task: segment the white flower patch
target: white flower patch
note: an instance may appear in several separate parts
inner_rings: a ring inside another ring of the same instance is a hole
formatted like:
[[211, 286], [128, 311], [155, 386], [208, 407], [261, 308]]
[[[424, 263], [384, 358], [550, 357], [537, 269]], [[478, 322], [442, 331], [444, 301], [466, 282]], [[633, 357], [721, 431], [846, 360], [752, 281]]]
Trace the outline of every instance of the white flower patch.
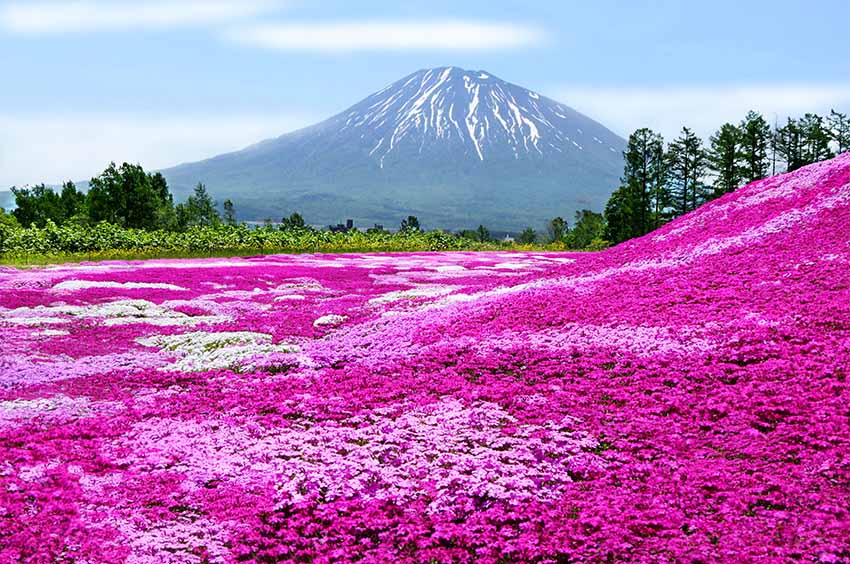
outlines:
[[347, 318], [347, 316], [332, 314], [328, 315], [322, 316], [315, 320], [312, 324], [316, 327], [327, 326], [335, 326], [340, 324], [344, 322]]
[[320, 292], [328, 290], [318, 281], [312, 278], [302, 277], [304, 278], [298, 278], [290, 279], [291, 281], [279, 284], [270, 291], [273, 293], [289, 293], [293, 291], [310, 292]]
[[4, 317], [1, 321], [13, 325], [36, 326], [54, 324], [59, 324], [70, 323], [70, 319], [58, 317], [39, 316], [15, 317], [9, 316], [11, 317]]
[[443, 265], [434, 267], [432, 266], [426, 267], [430, 270], [433, 270], [437, 272], [460, 272], [468, 270], [464, 266], [458, 265]]
[[23, 307], [5, 312], [2, 321], [13, 324], [30, 326], [47, 324], [68, 323], [71, 318], [102, 319], [104, 324], [110, 326], [142, 323], [159, 326], [177, 326], [220, 323], [230, 319], [224, 316], [190, 316], [146, 300], [118, 300], [106, 303], [80, 306], [63, 304], [49, 306]]
[[38, 337], [51, 337], [66, 336], [70, 334], [69, 331], [64, 330], [48, 329], [38, 331], [34, 331], [31, 336]]
[[383, 304], [405, 300], [437, 297], [449, 294], [462, 288], [461, 286], [441, 285], [423, 285], [412, 289], [389, 292], [369, 300], [368, 304]]
[[39, 418], [60, 419], [85, 417], [94, 413], [101, 414], [118, 410], [123, 408], [123, 403], [110, 401], [100, 401], [92, 402], [86, 397], [74, 398], [60, 394], [55, 396], [27, 400], [19, 399], [8, 401], [0, 401], [0, 429], [11, 427]]
[[180, 286], [164, 283], [151, 283], [129, 282], [120, 283], [111, 281], [67, 280], [53, 286], [52, 291], [74, 291], [78, 290], [99, 288], [124, 289], [155, 289], [179, 291], [188, 291], [188, 289]]
[[306, 299], [304, 295], [291, 294], [287, 294], [289, 295], [278, 296], [274, 298], [273, 302], [290, 301], [301, 301]]
[[528, 263], [510, 262], [503, 262], [505, 263], [500, 263], [493, 266], [494, 269], [505, 270], [520, 270], [530, 268], [534, 265]]
[[299, 346], [287, 344], [273, 344], [271, 335], [249, 332], [192, 332], [183, 334], [167, 335], [160, 335], [137, 339], [138, 343], [144, 346], [158, 348], [163, 351], [176, 353], [181, 358], [165, 368], [166, 370], [188, 372], [222, 369], [239, 370], [252, 370], [255, 362], [265, 356], [283, 353], [295, 353], [300, 352]]

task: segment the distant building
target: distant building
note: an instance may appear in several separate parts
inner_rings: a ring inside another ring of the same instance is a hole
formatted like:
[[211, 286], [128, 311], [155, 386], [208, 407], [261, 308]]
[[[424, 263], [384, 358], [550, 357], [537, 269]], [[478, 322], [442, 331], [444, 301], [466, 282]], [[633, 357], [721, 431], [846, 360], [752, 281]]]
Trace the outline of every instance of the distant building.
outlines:
[[327, 229], [333, 233], [344, 233], [350, 231], [354, 229], [354, 223], [353, 219], [347, 219], [345, 224], [329, 225]]

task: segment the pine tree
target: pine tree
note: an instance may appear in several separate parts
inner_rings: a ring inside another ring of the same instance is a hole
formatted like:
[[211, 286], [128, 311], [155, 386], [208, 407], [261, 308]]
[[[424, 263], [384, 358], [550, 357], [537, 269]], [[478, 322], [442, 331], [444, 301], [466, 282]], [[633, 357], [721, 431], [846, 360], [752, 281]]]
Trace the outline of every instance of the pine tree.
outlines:
[[775, 150], [777, 155], [784, 164], [787, 172], [794, 171], [808, 163], [804, 162], [803, 152], [803, 147], [804, 143], [802, 130], [797, 120], [789, 117], [785, 125], [775, 130], [773, 138]]
[[786, 164], [786, 170], [790, 172], [810, 164], [831, 158], [834, 156], [830, 146], [832, 135], [821, 116], [810, 113], [799, 119], [788, 118], [786, 125], [775, 132], [776, 150]]
[[629, 219], [633, 224], [632, 232], [642, 235], [650, 231], [655, 224], [652, 217], [654, 201], [662, 202], [665, 198], [658, 192], [666, 188], [666, 168], [663, 137], [647, 128], [640, 128], [629, 137], [627, 148], [624, 155], [626, 161], [622, 183], [628, 193], [629, 203], [627, 207], [632, 215]]
[[832, 158], [834, 155], [830, 147], [832, 136], [825, 122], [824, 118], [816, 114], [807, 113], [800, 121], [800, 125], [805, 142], [804, 145], [803, 157], [806, 164], [818, 162]]
[[743, 183], [749, 183], [766, 177], [770, 166], [768, 152], [771, 139], [771, 131], [769, 125], [762, 115], [751, 110], [739, 125], [740, 141], [741, 176]]
[[710, 137], [710, 148], [707, 154], [708, 167], [715, 176], [714, 189], [712, 197], [717, 197], [735, 190], [739, 187], [742, 181], [742, 171], [739, 165], [742, 152], [741, 147], [742, 134], [738, 127], [726, 122], [716, 133]]
[[231, 199], [226, 199], [223, 204], [223, 218], [225, 225], [232, 226], [236, 225], [236, 217], [234, 205]]
[[215, 203], [203, 183], [199, 183], [195, 188], [193, 194], [189, 197], [184, 205], [186, 216], [185, 225], [189, 227], [194, 226], [212, 226], [220, 224], [220, 217], [215, 207]]
[[680, 136], [670, 146], [668, 157], [669, 174], [673, 204], [676, 215], [683, 215], [693, 210], [706, 201], [707, 197], [703, 180], [707, 166], [707, 157], [700, 138], [689, 128], [684, 127]]
[[840, 154], [850, 150], [850, 118], [845, 114], [832, 110], [828, 119], [830, 133], [832, 140], [836, 143], [838, 152]]

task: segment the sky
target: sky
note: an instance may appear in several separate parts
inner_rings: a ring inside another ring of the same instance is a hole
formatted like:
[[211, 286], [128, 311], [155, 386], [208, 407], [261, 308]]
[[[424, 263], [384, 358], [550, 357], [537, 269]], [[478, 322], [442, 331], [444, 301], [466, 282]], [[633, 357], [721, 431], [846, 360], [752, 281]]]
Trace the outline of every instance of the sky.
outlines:
[[770, 121], [807, 112], [850, 111], [850, 3], [845, 0], [714, 0], [710, 2], [662, 0], [546, 0], [528, 1], [440, 0], [398, 2], [371, 0], [63, 0], [0, 1], [0, 187], [90, 178], [112, 161], [131, 161], [153, 170], [237, 149], [325, 119], [398, 79], [421, 68], [451, 65], [490, 73], [553, 98], [592, 117], [624, 137], [638, 127], [651, 127], [671, 139], [684, 124], [706, 137], [725, 121], [738, 122], [750, 108], [763, 112]]

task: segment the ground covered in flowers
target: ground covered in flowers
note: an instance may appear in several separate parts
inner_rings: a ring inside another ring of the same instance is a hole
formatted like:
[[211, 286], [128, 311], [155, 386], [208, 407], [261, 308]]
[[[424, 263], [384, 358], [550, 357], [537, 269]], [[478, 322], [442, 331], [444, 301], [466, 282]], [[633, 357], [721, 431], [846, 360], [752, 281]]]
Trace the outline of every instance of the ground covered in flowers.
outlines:
[[850, 155], [743, 188], [642, 239], [594, 255], [472, 253], [302, 256], [90, 264], [0, 273], [0, 562], [96, 563], [349, 562], [547, 562], [849, 562], [850, 553], [850, 395]]

